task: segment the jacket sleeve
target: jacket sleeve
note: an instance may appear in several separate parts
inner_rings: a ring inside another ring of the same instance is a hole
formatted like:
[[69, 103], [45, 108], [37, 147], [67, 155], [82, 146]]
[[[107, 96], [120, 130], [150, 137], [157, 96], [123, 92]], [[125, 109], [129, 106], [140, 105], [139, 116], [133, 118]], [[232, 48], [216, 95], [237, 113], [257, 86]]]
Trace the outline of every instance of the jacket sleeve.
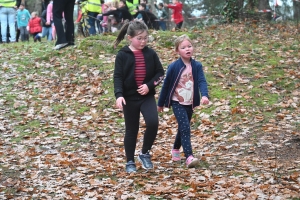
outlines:
[[209, 98], [208, 89], [207, 83], [204, 73], [203, 69], [202, 64], [198, 62], [197, 64], [198, 74], [198, 86], [200, 90], [201, 95], [202, 97], [205, 96], [208, 98]]
[[43, 24], [47, 23], [46, 22], [46, 11], [45, 9], [42, 13], [41, 18]]
[[163, 19], [167, 19], [168, 17], [168, 15], [166, 11], [165, 10], [161, 11], [163, 12], [162, 17]]
[[114, 76], [113, 75], [114, 81], [114, 92], [116, 99], [123, 96], [123, 72], [122, 68], [123, 64], [121, 57], [122, 59], [122, 55], [121, 52], [119, 52], [116, 57], [115, 61]]
[[47, 15], [47, 19], [46, 19], [49, 24], [51, 20], [52, 6], [53, 5], [49, 3], [47, 7], [47, 12], [46, 17]]
[[167, 98], [170, 86], [172, 73], [172, 69], [169, 64], [167, 71], [165, 79], [164, 79], [162, 87], [160, 93], [157, 105], [160, 107], [163, 107], [165, 105], [166, 99]]
[[102, 13], [103, 16], [116, 15], [117, 14], [117, 10], [111, 10], [105, 13]]
[[29, 11], [27, 9], [27, 15], [30, 20], [31, 16], [31, 15]]
[[171, 9], [175, 9], [177, 7], [176, 4], [168, 4], [167, 7]]
[[[30, 19], [27, 26], [29, 27], [29, 30], [32, 25], [32, 20]], [[29, 31], [30, 33], [30, 30]]]
[[147, 83], [145, 84], [148, 86], [149, 90], [154, 88], [162, 82], [164, 74], [164, 70], [158, 56], [154, 50], [153, 52], [153, 56], [155, 68], [155, 74], [153, 78]]

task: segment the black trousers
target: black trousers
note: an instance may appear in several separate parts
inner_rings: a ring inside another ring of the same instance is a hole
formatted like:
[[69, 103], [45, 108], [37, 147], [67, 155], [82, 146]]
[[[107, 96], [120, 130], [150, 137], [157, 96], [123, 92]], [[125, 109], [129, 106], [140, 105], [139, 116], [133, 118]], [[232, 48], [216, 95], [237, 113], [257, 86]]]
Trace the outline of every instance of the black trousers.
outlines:
[[[57, 37], [56, 45], [66, 43], [74, 43], [74, 25], [73, 14], [74, 10], [75, 0], [53, 0], [53, 21], [56, 29]], [[63, 14], [64, 12], [65, 24], [65, 29], [62, 22]]]
[[154, 96], [150, 96], [140, 100], [126, 101], [126, 105], [123, 105], [123, 110], [125, 121], [125, 132], [124, 143], [127, 162], [131, 160], [134, 161], [134, 156], [139, 128], [140, 120], [140, 114], [141, 112], [145, 120], [146, 128], [143, 140], [142, 153], [148, 152], [151, 148], [155, 140], [157, 134], [158, 128], [158, 115], [156, 102]]

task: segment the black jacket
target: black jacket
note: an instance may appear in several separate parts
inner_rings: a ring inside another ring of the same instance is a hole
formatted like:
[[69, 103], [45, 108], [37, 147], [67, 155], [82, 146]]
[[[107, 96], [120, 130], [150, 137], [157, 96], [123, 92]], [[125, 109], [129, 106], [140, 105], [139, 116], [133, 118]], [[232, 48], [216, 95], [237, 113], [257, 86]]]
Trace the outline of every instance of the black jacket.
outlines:
[[42, 26], [45, 27], [49, 27], [47, 28], [51, 27], [51, 23], [50, 25], [46, 25], [47, 17], [47, 10], [43, 10], [42, 15], [41, 13]]
[[111, 10], [107, 12], [102, 14], [104, 16], [106, 16], [113, 15], [118, 23], [122, 21], [123, 20], [129, 19], [127, 20], [131, 21], [133, 18], [133, 17], [130, 13], [127, 7], [122, 7], [124, 8], [118, 8], [115, 10]]
[[136, 16], [140, 13], [142, 16], [143, 20], [150, 30], [151, 29], [159, 30], [158, 18], [152, 13], [152, 12], [144, 10], [141, 10], [137, 12], [135, 16]]
[[146, 97], [150, 95], [154, 95], [156, 93], [155, 88], [162, 80], [164, 75], [164, 70], [160, 61], [155, 51], [147, 46], [142, 50], [144, 56], [146, 67], [146, 77], [142, 83], [147, 85], [149, 89], [149, 94], [142, 96], [137, 91], [138, 87], [136, 83], [135, 76], [135, 58], [133, 53], [129, 47], [125, 45], [118, 53], [115, 60], [114, 77], [114, 91], [116, 99], [123, 96], [127, 100], [138, 100]]

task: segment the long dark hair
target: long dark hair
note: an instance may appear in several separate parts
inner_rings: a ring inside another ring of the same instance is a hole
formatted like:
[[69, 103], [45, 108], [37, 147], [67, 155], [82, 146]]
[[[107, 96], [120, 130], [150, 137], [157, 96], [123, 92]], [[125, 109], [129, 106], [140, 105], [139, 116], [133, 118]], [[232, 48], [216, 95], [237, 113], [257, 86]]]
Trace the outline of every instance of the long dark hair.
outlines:
[[125, 35], [129, 35], [129, 36], [133, 37], [145, 31], [149, 32], [148, 31], [148, 28], [146, 24], [143, 21], [139, 20], [135, 20], [131, 21], [125, 21], [123, 26], [122, 26], [118, 35], [114, 43], [115, 48], [125, 37]]

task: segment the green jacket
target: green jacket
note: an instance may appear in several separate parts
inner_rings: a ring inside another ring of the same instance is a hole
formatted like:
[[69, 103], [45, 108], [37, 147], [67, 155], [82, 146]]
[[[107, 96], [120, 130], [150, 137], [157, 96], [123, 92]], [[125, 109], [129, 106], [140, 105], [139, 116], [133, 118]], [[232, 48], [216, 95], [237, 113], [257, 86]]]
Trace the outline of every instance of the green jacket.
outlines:
[[138, 9], [137, 8], [139, 4], [139, 0], [126, 0], [126, 4], [129, 10], [129, 12], [133, 15], [137, 13], [133, 11]]
[[102, 9], [101, 8], [101, 1], [99, 0], [88, 0], [86, 5], [86, 9], [87, 11], [92, 12], [101, 13]]

